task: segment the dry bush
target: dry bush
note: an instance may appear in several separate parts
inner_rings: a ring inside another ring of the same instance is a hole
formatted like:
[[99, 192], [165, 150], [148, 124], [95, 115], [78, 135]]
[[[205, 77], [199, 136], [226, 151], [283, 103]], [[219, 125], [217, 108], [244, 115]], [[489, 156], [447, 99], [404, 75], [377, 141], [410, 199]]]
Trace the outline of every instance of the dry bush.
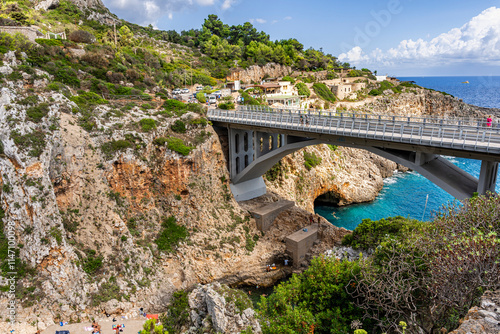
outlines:
[[78, 43], [93, 43], [97, 40], [96, 39], [91, 33], [83, 30], [76, 30], [72, 32], [71, 32], [67, 38], [72, 41]]
[[81, 57], [81, 60], [84, 61], [90, 65], [99, 68], [106, 68], [109, 64], [109, 62], [104, 55], [94, 52], [89, 52], [87, 53]]
[[119, 83], [122, 81], [126, 81], [126, 80], [123, 74], [118, 72], [114, 72], [108, 71], [106, 74], [106, 76], [109, 82], [114, 83]]

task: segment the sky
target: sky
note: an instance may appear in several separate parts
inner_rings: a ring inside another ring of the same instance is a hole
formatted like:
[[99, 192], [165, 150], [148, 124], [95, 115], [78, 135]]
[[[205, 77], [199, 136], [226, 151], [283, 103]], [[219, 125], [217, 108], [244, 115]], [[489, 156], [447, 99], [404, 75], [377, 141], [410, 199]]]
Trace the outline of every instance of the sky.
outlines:
[[182, 31], [200, 27], [209, 14], [216, 14], [226, 24], [235, 25], [251, 22], [256, 28], [269, 34], [272, 40], [295, 38], [305, 46], [323, 50], [358, 68], [368, 68], [380, 75], [403, 76], [439, 76], [500, 75], [500, 0], [357, 0], [353, 1], [321, 0], [176, 0], [103, 0], [104, 4], [114, 13], [125, 20], [146, 26], [151, 24], [157, 29]]

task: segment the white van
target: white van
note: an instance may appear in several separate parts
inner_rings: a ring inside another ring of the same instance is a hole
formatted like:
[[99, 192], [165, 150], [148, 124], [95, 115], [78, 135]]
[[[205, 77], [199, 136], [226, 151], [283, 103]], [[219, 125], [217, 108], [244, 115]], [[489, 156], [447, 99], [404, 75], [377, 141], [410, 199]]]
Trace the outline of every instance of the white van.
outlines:
[[208, 100], [210, 104], [216, 104], [217, 101], [216, 96], [212, 95], [209, 95]]

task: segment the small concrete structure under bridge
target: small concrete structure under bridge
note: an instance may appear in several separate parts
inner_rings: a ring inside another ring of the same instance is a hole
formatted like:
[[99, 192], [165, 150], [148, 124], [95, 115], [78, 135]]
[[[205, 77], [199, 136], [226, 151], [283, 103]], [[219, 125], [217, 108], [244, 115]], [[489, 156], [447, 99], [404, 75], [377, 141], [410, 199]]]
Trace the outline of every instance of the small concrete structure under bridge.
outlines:
[[[229, 166], [232, 193], [238, 202], [258, 197], [266, 193], [266, 187], [262, 175], [285, 156], [307, 146], [324, 143], [364, 149], [403, 165], [419, 173], [458, 199], [470, 198], [475, 193], [483, 194], [495, 191], [500, 153], [500, 129], [490, 127], [482, 120], [471, 118], [454, 118], [420, 117], [347, 113], [318, 110], [302, 110], [272, 109], [260, 106], [243, 106], [236, 110], [225, 110], [213, 109], [208, 111], [208, 118], [215, 126], [227, 129], [229, 144]], [[481, 160], [480, 177], [476, 178], [453, 164], [442, 156], [450, 156]]]

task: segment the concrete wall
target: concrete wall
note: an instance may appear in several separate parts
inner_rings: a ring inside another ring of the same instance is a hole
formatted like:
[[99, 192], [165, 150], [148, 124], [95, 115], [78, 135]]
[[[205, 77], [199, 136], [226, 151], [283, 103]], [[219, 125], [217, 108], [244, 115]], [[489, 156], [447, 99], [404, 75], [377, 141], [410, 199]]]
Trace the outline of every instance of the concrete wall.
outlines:
[[310, 225], [294, 233], [286, 238], [286, 252], [292, 256], [293, 262], [293, 267], [298, 267], [303, 260], [305, 260], [305, 255], [310, 249], [318, 238], [318, 225]]
[[45, 36], [37, 30], [33, 28], [29, 27], [7, 26], [0, 26], [0, 32], [12, 34], [14, 34], [18, 33], [23, 35], [27, 37], [31, 42], [35, 42], [36, 37], [37, 38], [42, 38]]

